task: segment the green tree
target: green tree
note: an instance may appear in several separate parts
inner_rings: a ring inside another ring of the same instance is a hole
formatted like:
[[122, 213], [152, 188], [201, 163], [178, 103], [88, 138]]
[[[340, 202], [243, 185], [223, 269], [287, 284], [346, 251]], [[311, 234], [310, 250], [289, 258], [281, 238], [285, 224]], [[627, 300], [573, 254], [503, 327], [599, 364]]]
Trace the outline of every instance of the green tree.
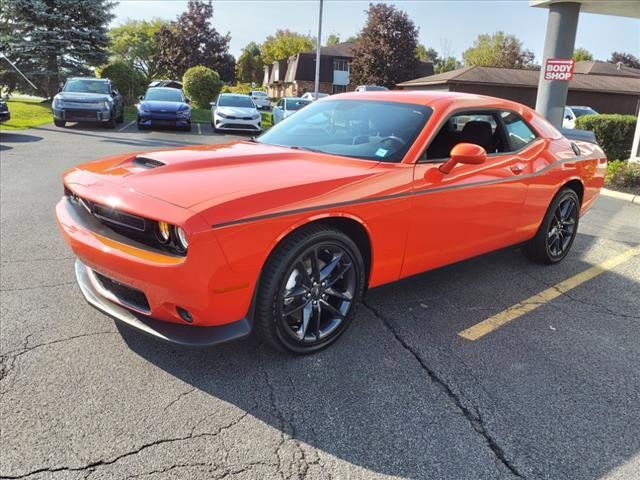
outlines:
[[333, 33], [327, 37], [326, 46], [330, 46], [335, 45], [341, 43], [340, 38], [341, 37], [337, 34]]
[[189, 0], [186, 11], [177, 17], [176, 21], [162, 26], [154, 36], [157, 46], [157, 55], [154, 55], [154, 60], [171, 78], [181, 78], [190, 67], [200, 65], [205, 66], [217, 71], [224, 81], [233, 82], [235, 75], [235, 58], [228, 53], [230, 34], [222, 35], [212, 26], [213, 8], [210, 1], [206, 3], [198, 0]]
[[[107, 60], [106, 48], [108, 44], [107, 26], [113, 17], [111, 11], [115, 3], [110, 0], [51, 0], [45, 1], [23, 0], [3, 0], [0, 10], [0, 52], [4, 53], [46, 96], [53, 97], [58, 90], [60, 84], [66, 77], [74, 75], [93, 75], [90, 67], [104, 64]], [[19, 76], [15, 76], [14, 86], [25, 92], [34, 90]]]
[[437, 74], [457, 69], [462, 68], [462, 64], [456, 58], [452, 56], [447, 56], [449, 57], [439, 58], [434, 65], [434, 72]]
[[138, 97], [144, 92], [147, 83], [145, 78], [142, 73], [135, 68], [132, 64], [121, 60], [117, 60], [107, 65], [98, 68], [96, 72], [100, 78], [109, 78], [124, 97], [125, 103], [130, 104], [134, 103]]
[[160, 18], [150, 20], [129, 20], [119, 26], [109, 29], [110, 45], [109, 51], [117, 60], [121, 60], [134, 66], [145, 78], [147, 82], [163, 76], [163, 72], [158, 62], [159, 56], [158, 46], [155, 40], [155, 34], [168, 23]]
[[534, 54], [530, 51], [523, 48], [522, 43], [517, 37], [499, 31], [493, 34], [481, 34], [474, 42], [473, 46], [466, 50], [463, 54], [464, 63], [468, 66], [490, 66], [508, 68], [533, 68]]
[[592, 53], [587, 50], [583, 48], [578, 48], [576, 49], [575, 49], [572, 57], [575, 62], [582, 61], [589, 61], [593, 60], [593, 56]]
[[264, 68], [259, 45], [254, 42], [251, 42], [243, 48], [242, 53], [239, 57], [236, 64], [237, 70], [237, 81], [245, 83], [262, 83]]
[[270, 64], [277, 60], [285, 59], [298, 53], [311, 50], [315, 48], [315, 38], [311, 36], [298, 33], [286, 30], [277, 30], [275, 34], [267, 37], [261, 48], [262, 57], [265, 64]]
[[383, 3], [378, 4], [370, 4], [367, 14], [367, 20], [353, 49], [353, 59], [351, 67], [351, 79], [353, 83], [385, 86], [390, 88], [394, 87], [397, 83], [416, 78], [418, 70], [418, 60], [416, 53], [418, 30], [407, 14], [393, 6]]
[[626, 66], [631, 68], [640, 69], [640, 59], [632, 54], [624, 52], [613, 52], [609, 61], [610, 62], [615, 64], [620, 63]]
[[427, 62], [431, 62], [435, 65], [439, 57], [438, 53], [435, 49], [431, 48], [427, 48], [422, 44], [418, 44], [416, 48], [416, 55], [420, 61]]
[[193, 104], [198, 108], [209, 108], [209, 103], [214, 100], [221, 90], [223, 83], [218, 73], [205, 66], [195, 66], [188, 69], [185, 73], [182, 80], [185, 95], [192, 100]]

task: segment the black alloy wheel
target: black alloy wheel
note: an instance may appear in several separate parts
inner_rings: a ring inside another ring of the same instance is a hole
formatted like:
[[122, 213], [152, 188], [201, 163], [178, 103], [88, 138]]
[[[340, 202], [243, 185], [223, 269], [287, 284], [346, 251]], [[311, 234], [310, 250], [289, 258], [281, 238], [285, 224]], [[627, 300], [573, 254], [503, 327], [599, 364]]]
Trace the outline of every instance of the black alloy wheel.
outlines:
[[357, 247], [350, 238], [340, 231], [314, 225], [293, 234], [278, 247], [265, 266], [260, 288], [256, 313], [256, 329], [271, 345], [296, 353], [310, 353], [329, 345], [344, 332], [352, 320], [356, 305], [364, 291], [364, 267], [362, 257]]
[[548, 209], [535, 237], [525, 245], [524, 251], [527, 256], [538, 263], [551, 264], [560, 262], [568, 253], [576, 237], [579, 221], [580, 199], [572, 188], [564, 188], [555, 196]]

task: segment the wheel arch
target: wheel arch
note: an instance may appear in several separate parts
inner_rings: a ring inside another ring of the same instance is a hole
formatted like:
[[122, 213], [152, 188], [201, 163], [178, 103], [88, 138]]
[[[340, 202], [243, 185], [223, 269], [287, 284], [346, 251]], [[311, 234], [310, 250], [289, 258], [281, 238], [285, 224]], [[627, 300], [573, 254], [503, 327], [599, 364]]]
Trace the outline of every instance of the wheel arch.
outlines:
[[569, 188], [575, 191], [578, 196], [581, 206], [584, 198], [584, 184], [579, 178], [574, 178], [561, 185], [561, 186], [558, 190], [558, 192], [565, 188]]
[[282, 243], [288, 237], [303, 228], [313, 225], [325, 225], [340, 231], [350, 237], [354, 242], [362, 255], [365, 268], [366, 287], [368, 286], [371, 275], [373, 262], [373, 245], [371, 240], [372, 236], [369, 228], [363, 220], [357, 217], [347, 214], [329, 214], [308, 218], [293, 225], [279, 236], [271, 247], [261, 269], [260, 278], [262, 275], [262, 269], [272, 254]]

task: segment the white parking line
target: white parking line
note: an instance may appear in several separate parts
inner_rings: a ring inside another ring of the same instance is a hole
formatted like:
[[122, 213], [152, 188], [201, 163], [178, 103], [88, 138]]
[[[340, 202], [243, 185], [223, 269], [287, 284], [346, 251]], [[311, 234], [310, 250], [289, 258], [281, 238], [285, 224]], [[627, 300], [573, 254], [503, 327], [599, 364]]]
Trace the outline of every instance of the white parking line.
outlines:
[[199, 123], [195, 124], [197, 125], [198, 133], [200, 135], [202, 135], [201, 124]]
[[121, 132], [130, 126], [134, 123], [135, 123], [135, 120], [133, 120], [118, 130], [120, 132]]

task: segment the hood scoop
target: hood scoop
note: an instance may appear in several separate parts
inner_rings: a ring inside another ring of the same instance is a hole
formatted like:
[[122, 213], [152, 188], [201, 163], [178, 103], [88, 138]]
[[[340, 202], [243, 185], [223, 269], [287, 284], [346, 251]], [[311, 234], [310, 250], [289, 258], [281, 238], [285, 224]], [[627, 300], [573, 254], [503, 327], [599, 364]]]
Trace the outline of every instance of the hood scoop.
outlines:
[[151, 169], [167, 165], [159, 160], [144, 156], [137, 155], [134, 160], [133, 164], [146, 168]]

